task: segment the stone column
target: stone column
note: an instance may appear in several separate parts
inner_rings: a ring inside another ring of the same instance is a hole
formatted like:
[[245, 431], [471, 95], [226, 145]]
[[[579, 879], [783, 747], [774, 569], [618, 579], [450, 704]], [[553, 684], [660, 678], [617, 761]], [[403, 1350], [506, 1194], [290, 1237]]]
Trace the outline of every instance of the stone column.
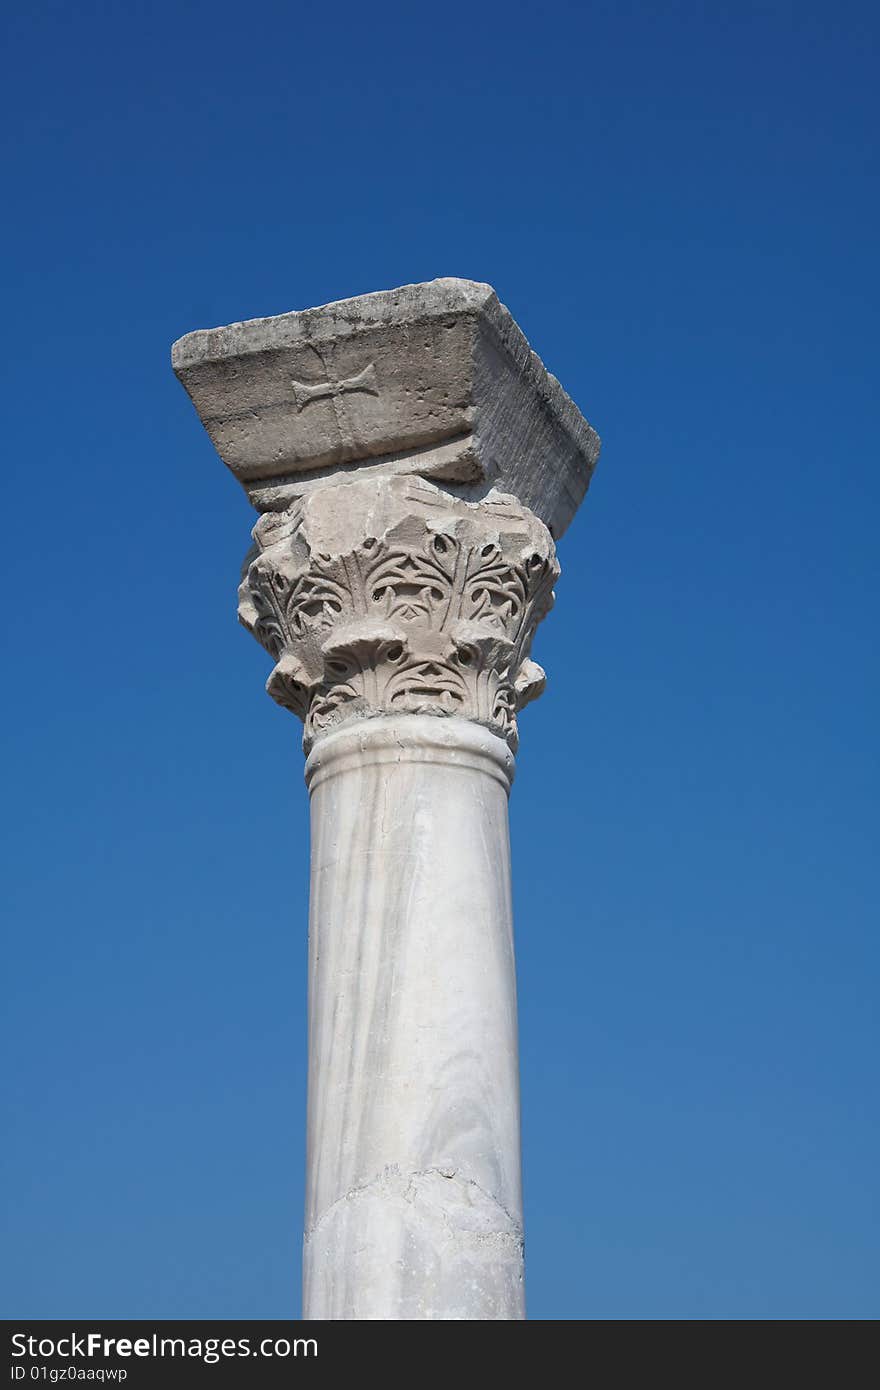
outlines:
[[554, 545], [585, 492], [599, 450], [596, 436], [535, 356], [489, 287], [448, 279], [185, 337], [174, 348], [174, 366], [217, 447], [260, 512], [239, 593], [239, 618], [274, 658], [268, 693], [302, 719], [313, 826], [309, 947], [309, 1075], [304, 1317], [331, 1319], [515, 1319], [524, 1317], [517, 1041], [507, 808], [518, 736], [517, 713], [543, 689], [544, 674], [529, 656], [534, 630], [551, 606], [558, 569]]

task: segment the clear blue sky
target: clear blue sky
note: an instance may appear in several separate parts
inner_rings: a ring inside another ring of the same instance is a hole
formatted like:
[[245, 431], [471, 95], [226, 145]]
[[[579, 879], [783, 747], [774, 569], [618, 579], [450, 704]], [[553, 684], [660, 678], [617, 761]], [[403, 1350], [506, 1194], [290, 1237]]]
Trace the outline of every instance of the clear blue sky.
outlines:
[[5, 600], [3, 905], [7, 922], [8, 1133], [0, 1152], [8, 1221], [0, 1309], [6, 1317], [282, 1317], [298, 1312], [304, 1128], [308, 817], [297, 723], [262, 693], [269, 658], [235, 623], [235, 587], [253, 516], [169, 369], [169, 343], [185, 331], [448, 274], [490, 281], [605, 441], [590, 497], [562, 544], [558, 606], [535, 642], [549, 691], [526, 715], [512, 811], [521, 1013], [529, 1312], [532, 1317], [870, 1317], [878, 1314], [876, 1047], [878, 876], [876, 855], [878, 512], [877, 319], [877, 6], [866, 3], [445, 3], [37, 3], [7, 7], [4, 80]]

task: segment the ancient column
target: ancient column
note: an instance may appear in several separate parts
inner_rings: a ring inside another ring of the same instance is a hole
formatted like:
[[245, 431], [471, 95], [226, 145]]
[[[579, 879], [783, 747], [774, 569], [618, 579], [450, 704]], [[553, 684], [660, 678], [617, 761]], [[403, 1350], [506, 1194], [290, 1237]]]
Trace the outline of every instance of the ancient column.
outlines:
[[596, 435], [536, 356], [489, 286], [461, 280], [438, 281], [188, 335], [173, 346], [173, 365], [221, 456], [260, 512], [239, 590], [239, 618], [273, 657], [268, 693], [303, 720], [312, 831], [309, 942], [309, 1075], [303, 1316], [322, 1319], [516, 1319], [524, 1317], [517, 1035], [507, 807], [518, 737], [517, 714], [544, 686], [544, 673], [529, 655], [535, 628], [551, 607], [558, 568], [554, 547], [587, 489], [600, 446]]

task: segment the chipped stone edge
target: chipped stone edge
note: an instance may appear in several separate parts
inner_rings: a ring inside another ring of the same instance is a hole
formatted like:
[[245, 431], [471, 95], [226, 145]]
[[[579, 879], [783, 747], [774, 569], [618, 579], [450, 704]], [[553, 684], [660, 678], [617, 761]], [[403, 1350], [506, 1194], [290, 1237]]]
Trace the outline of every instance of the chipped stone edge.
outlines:
[[458, 1236], [466, 1235], [477, 1242], [501, 1238], [510, 1240], [521, 1255], [524, 1247], [523, 1224], [488, 1190], [471, 1178], [450, 1167], [433, 1165], [417, 1170], [402, 1170], [398, 1164], [389, 1164], [367, 1181], [359, 1184], [342, 1194], [327, 1206], [304, 1232], [304, 1243], [308, 1246], [320, 1230], [330, 1222], [341, 1208], [378, 1190], [382, 1191], [393, 1185], [404, 1200], [412, 1201], [414, 1197], [414, 1183], [420, 1178], [437, 1176], [451, 1182], [459, 1190], [473, 1189], [499, 1214], [506, 1229], [483, 1232], [458, 1230]]

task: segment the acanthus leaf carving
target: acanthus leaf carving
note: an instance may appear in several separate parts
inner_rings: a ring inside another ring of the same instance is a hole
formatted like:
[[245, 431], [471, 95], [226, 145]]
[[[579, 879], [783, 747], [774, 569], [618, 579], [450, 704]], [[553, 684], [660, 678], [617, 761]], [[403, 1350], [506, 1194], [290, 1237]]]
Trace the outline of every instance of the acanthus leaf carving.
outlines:
[[239, 618], [277, 662], [266, 686], [273, 698], [304, 720], [306, 749], [323, 733], [347, 719], [398, 711], [458, 715], [488, 726], [517, 747], [516, 713], [543, 690], [544, 673], [528, 656], [535, 629], [553, 603], [552, 586], [559, 572], [552, 540], [543, 523], [511, 497], [484, 503], [463, 503], [423, 480], [385, 478], [328, 486], [295, 503], [286, 513], [264, 515], [254, 530], [255, 550], [248, 556], [240, 590]]

